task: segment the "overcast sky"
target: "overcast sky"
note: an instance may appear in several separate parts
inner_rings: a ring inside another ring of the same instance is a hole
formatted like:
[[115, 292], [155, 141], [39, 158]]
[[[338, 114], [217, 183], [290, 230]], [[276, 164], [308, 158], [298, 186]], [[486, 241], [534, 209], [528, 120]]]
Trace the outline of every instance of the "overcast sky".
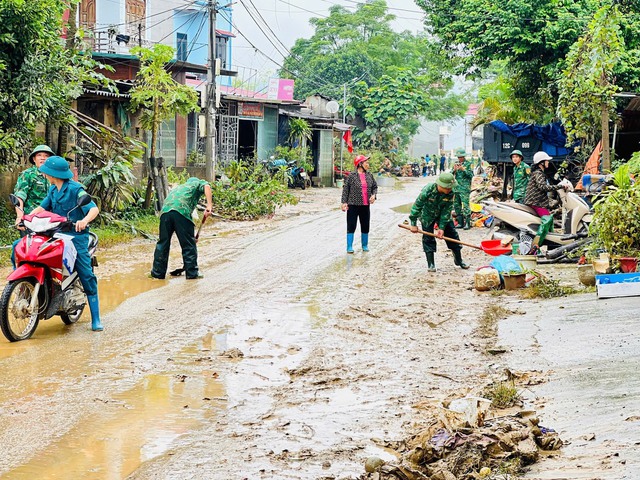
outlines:
[[[237, 36], [233, 41], [234, 59], [234, 66], [239, 72], [239, 77], [245, 79], [258, 72], [275, 74], [279, 67], [275, 62], [282, 64], [286, 50], [278, 42], [279, 39], [289, 50], [298, 38], [310, 38], [314, 31], [308, 20], [313, 17], [326, 17], [331, 6], [340, 5], [352, 11], [356, 8], [358, 2], [354, 0], [235, 0], [233, 7], [233, 15], [234, 23], [241, 34], [235, 31]], [[386, 0], [390, 13], [398, 17], [392, 26], [397, 30], [410, 30], [414, 32], [422, 30], [422, 21], [423, 15], [413, 0]], [[262, 32], [252, 17], [255, 17], [260, 23], [260, 18], [256, 15], [254, 6], [258, 8], [261, 15], [272, 30], [273, 34], [265, 26], [261, 25], [267, 36]], [[250, 44], [258, 48], [258, 53]]]

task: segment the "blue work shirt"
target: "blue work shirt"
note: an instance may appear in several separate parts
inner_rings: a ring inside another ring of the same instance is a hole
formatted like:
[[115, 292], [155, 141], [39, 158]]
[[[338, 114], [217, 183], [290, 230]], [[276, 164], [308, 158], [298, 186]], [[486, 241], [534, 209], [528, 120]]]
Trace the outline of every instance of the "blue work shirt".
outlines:
[[[86, 205], [76, 209], [69, 213], [77, 204], [79, 198], [88, 194], [84, 189], [83, 185], [73, 180], [65, 180], [60, 190], [54, 185], [51, 186], [46, 197], [42, 202], [40, 206], [46, 210], [59, 215], [67, 217], [68, 220], [75, 222], [82, 220], [91, 209], [98, 206], [92, 201]], [[88, 227], [82, 232], [64, 232], [69, 234], [78, 235], [88, 233]]]

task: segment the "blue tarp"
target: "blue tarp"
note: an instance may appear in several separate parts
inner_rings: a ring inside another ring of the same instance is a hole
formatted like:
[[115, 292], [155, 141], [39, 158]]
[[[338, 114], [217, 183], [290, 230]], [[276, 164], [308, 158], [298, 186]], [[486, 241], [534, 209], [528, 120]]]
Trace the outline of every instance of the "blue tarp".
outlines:
[[565, 156], [572, 152], [573, 149], [566, 148], [567, 137], [561, 124], [556, 122], [541, 126], [540, 125], [520, 123], [512, 125], [509, 125], [499, 120], [491, 121], [490, 125], [502, 132], [513, 136], [517, 138], [524, 137], [533, 137], [542, 141], [541, 149], [552, 157]]

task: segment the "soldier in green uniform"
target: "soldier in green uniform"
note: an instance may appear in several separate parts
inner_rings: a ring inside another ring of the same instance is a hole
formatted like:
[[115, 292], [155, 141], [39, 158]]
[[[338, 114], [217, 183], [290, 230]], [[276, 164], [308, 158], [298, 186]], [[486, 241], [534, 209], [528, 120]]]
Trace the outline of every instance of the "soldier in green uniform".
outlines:
[[39, 207], [42, 201], [47, 195], [50, 185], [39, 169], [49, 157], [55, 155], [51, 148], [45, 145], [39, 145], [34, 148], [29, 157], [29, 161], [33, 166], [22, 172], [18, 178], [17, 182], [14, 189], [14, 195], [19, 199], [20, 203], [19, 208], [16, 206], [16, 226], [19, 224], [24, 213], [30, 213], [37, 207]]
[[[430, 183], [424, 187], [414, 203], [409, 216], [412, 232], [418, 232], [417, 221], [419, 217], [422, 226], [422, 230], [434, 234], [434, 226], [438, 224], [438, 230], [435, 232], [439, 239], [445, 236], [459, 241], [459, 237], [454, 227], [451, 217], [451, 213], [454, 197], [452, 190], [457, 183], [452, 173], [441, 173], [435, 183]], [[422, 240], [423, 248], [426, 255], [429, 272], [436, 272], [435, 255], [437, 247], [436, 240], [432, 237], [423, 234]], [[454, 264], [468, 270], [469, 266], [462, 259], [461, 251], [462, 245], [446, 241], [447, 246], [452, 252], [454, 256]]]
[[473, 176], [473, 166], [472, 162], [466, 160], [466, 153], [464, 149], [456, 149], [456, 155], [459, 161], [453, 165], [453, 174], [456, 180], [456, 185], [454, 188], [454, 207], [458, 223], [458, 228], [462, 227], [466, 230], [470, 229], [471, 215], [469, 201], [471, 187], [471, 183]]
[[523, 156], [521, 150], [515, 150], [511, 152], [510, 157], [514, 164], [513, 177], [514, 175], [513, 196], [513, 200], [519, 203], [524, 204], [526, 189], [531, 171], [528, 165], [523, 160]]
[[208, 182], [191, 176], [187, 182], [176, 187], [170, 191], [165, 201], [160, 218], [159, 237], [154, 254], [154, 261], [150, 276], [154, 278], [164, 279], [167, 271], [171, 239], [175, 231], [182, 250], [183, 264], [187, 279], [203, 278], [199, 273], [197, 261], [197, 250], [194, 230], [195, 228], [191, 215], [203, 193], [207, 203], [205, 217], [210, 216], [212, 209], [212, 190]]
[[[47, 195], [50, 185], [48, 181], [39, 169], [49, 157], [55, 155], [51, 148], [46, 145], [39, 145], [34, 148], [29, 157], [29, 161], [33, 166], [22, 172], [18, 178], [14, 190], [14, 195], [19, 199], [19, 205], [15, 207], [16, 215], [15, 225], [17, 228], [25, 213], [30, 214], [35, 208], [39, 207], [42, 201]], [[14, 251], [19, 239], [13, 243], [10, 259], [15, 270], [15, 255]], [[23, 227], [20, 227], [22, 237], [25, 233]]]

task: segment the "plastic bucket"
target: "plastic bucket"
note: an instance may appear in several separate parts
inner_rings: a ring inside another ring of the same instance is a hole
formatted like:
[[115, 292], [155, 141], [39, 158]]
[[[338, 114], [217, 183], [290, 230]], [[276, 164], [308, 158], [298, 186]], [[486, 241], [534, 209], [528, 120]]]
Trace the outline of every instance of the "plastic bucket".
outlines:
[[537, 266], [537, 256], [533, 255], [513, 255], [514, 260], [515, 260], [521, 265], [523, 269], [528, 270], [535, 269]]

